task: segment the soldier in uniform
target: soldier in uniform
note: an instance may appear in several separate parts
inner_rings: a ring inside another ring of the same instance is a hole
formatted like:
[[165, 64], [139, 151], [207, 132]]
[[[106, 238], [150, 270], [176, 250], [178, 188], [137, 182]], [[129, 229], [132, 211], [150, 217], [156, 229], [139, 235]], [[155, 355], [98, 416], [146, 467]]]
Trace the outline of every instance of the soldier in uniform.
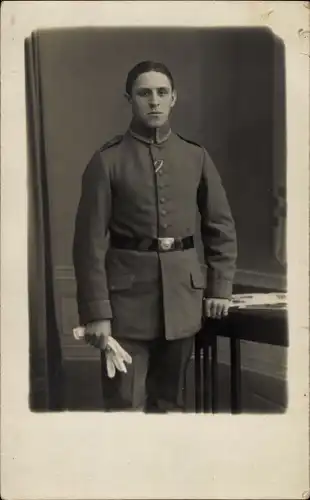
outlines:
[[[193, 348], [194, 337], [200, 329], [203, 317], [221, 318], [228, 314], [237, 254], [235, 227], [228, 201], [218, 172], [205, 148], [174, 133], [170, 127], [169, 116], [178, 99], [173, 78], [167, 67], [161, 63], [145, 61], [136, 65], [128, 74], [126, 84], [126, 96], [132, 108], [132, 120], [126, 132], [106, 143], [94, 153], [83, 175], [81, 195], [76, 217], [73, 255], [77, 286], [77, 299], [80, 323], [86, 327], [86, 341], [94, 346], [102, 348], [102, 387], [105, 410], [184, 411], [183, 389], [186, 370]], [[132, 362], [126, 372], [119, 371], [110, 379], [107, 373], [104, 348], [110, 335], [131, 355]], [[198, 206], [201, 218], [201, 239], [203, 243], [205, 264], [201, 265], [194, 242]]]

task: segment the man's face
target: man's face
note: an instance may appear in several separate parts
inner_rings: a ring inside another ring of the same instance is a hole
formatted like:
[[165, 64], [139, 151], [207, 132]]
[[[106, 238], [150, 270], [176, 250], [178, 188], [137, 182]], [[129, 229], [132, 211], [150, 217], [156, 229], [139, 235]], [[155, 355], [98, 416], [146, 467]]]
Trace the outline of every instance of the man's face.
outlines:
[[132, 91], [132, 95], [128, 97], [132, 107], [133, 116], [145, 125], [151, 128], [159, 127], [166, 123], [169, 117], [172, 108], [176, 101], [176, 93], [172, 89], [171, 83], [168, 77], [164, 74], [154, 71], [148, 72], [138, 76], [133, 85]]

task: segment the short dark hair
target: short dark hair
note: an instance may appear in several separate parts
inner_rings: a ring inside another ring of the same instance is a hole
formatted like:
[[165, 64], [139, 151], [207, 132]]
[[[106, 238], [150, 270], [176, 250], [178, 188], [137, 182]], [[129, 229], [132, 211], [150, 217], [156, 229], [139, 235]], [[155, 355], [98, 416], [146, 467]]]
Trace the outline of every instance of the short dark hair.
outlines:
[[133, 67], [129, 72], [127, 76], [126, 85], [126, 93], [131, 96], [133, 86], [135, 82], [139, 75], [148, 72], [153, 71], [161, 73], [167, 76], [171, 84], [172, 90], [174, 90], [174, 80], [170, 71], [165, 64], [160, 62], [148, 61], [142, 61]]

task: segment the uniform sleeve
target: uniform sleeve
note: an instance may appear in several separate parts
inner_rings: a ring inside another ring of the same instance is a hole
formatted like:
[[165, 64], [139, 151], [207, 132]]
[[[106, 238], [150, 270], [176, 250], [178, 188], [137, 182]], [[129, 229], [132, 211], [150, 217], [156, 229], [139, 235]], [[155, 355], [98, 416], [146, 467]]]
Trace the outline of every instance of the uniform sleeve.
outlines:
[[232, 293], [232, 288], [235, 271], [237, 254], [237, 243], [235, 226], [226, 194], [219, 174], [212, 160], [206, 150], [203, 150], [203, 157], [202, 174], [198, 190], [198, 206], [201, 217], [201, 235], [204, 251], [205, 263], [207, 267], [207, 287], [205, 293], [205, 297], [224, 298], [230, 298]]
[[108, 246], [108, 232], [111, 210], [111, 189], [108, 169], [103, 164], [100, 153], [96, 152], [92, 158], [83, 174], [81, 195], [76, 215], [73, 248], [73, 258], [77, 287], [77, 300], [80, 323], [82, 326], [88, 322], [112, 318], [112, 313], [109, 298], [105, 263]]

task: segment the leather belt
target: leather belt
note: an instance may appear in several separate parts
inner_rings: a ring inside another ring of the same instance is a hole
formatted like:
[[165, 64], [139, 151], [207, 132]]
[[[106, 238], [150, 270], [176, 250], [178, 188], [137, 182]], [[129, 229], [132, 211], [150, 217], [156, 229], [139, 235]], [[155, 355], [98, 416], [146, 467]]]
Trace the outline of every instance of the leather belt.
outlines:
[[164, 237], [162, 238], [145, 238], [139, 239], [117, 234], [111, 232], [110, 239], [111, 246], [115, 248], [132, 250], [141, 251], [149, 251], [164, 252], [180, 250], [184, 250], [194, 248], [194, 237], [190, 236], [183, 238]]

